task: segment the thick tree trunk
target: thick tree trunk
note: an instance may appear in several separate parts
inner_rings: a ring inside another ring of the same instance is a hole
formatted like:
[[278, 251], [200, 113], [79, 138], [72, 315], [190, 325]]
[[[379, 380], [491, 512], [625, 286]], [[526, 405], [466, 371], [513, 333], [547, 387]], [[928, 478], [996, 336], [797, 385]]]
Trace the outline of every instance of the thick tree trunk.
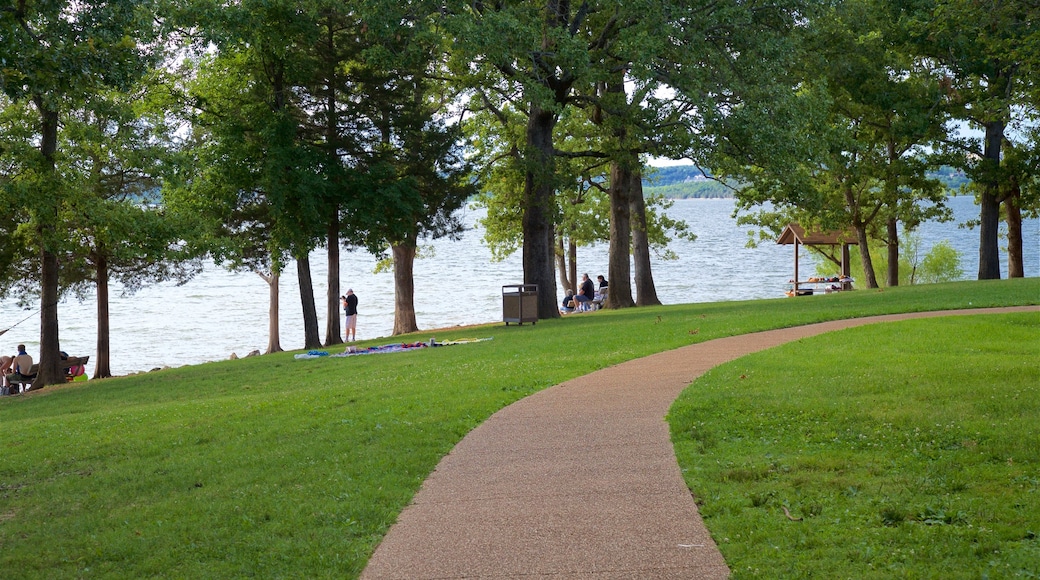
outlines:
[[642, 189], [641, 178], [641, 171], [634, 173], [629, 196], [631, 229], [632, 233], [632, 250], [634, 270], [634, 280], [636, 292], [636, 306], [643, 306], [660, 305], [661, 302], [657, 295], [651, 269], [649, 238], [647, 232], [647, 225], [645, 201]]
[[893, 217], [888, 219], [886, 224], [887, 232], [887, 285], [890, 287], [895, 287], [899, 285], [899, 244], [898, 221]]
[[635, 306], [631, 290], [631, 282], [630, 254], [632, 233], [631, 224], [631, 200], [634, 179], [639, 179], [639, 172], [634, 170], [633, 164], [616, 162], [611, 162], [609, 191], [611, 216], [610, 225], [610, 242], [608, 256], [608, 278], [610, 282], [606, 304], [609, 308], [626, 308]]
[[1000, 211], [998, 171], [1000, 166], [1000, 155], [1004, 131], [1004, 124], [1001, 120], [985, 124], [985, 143], [982, 163], [986, 165], [979, 202], [980, 206], [980, 239], [978, 279], [997, 279], [1001, 277], [1000, 270], [998, 238]]
[[303, 319], [304, 323], [305, 339], [304, 348], [309, 349], [316, 349], [321, 347], [319, 335], [312, 278], [309, 263], [309, 257], [305, 255], [296, 259], [297, 272], [300, 294]]
[[393, 335], [405, 334], [418, 331], [414, 305], [414, 261], [416, 253], [415, 241], [392, 245], [394, 267], [395, 305]]
[[271, 275], [259, 274], [269, 286], [269, 340], [265, 354], [269, 354], [284, 351], [280, 345], [280, 336], [279, 315], [280, 297], [279, 292], [280, 272], [274, 271]]
[[95, 365], [93, 379], [107, 378], [112, 376], [110, 364], [110, 314], [109, 291], [109, 276], [107, 258], [100, 254], [95, 259], [97, 303], [97, 337]]
[[328, 247], [327, 260], [327, 317], [325, 345], [330, 346], [343, 343], [341, 332], [340, 318], [340, 269], [339, 222], [338, 209], [333, 207], [327, 231], [327, 243]]
[[32, 385], [30, 390], [36, 390], [49, 385], [64, 383], [64, 375], [61, 366], [58, 316], [57, 312], [59, 277], [59, 268], [56, 254], [43, 249], [41, 257], [42, 262], [40, 363], [37, 376]]
[[[58, 209], [56, 204], [45, 216], [37, 230], [40, 235], [41, 275], [41, 326], [39, 370], [30, 390], [35, 390], [50, 385], [65, 382], [61, 366], [58, 314], [59, 270], [57, 255], [50, 249], [55, 226], [58, 219]], [[41, 127], [40, 150], [44, 162], [45, 178], [49, 186], [52, 181], [56, 181], [55, 159], [59, 126], [58, 112], [48, 108], [42, 98], [35, 98], [35, 102], [41, 117]]]
[[984, 190], [979, 197], [980, 211], [980, 235], [978, 279], [1000, 279], [999, 246], [998, 241], [1000, 205], [995, 196]]
[[858, 245], [864, 272], [865, 281], [867, 288], [874, 289], [878, 288], [877, 280], [869, 248], [869, 243], [866, 226], [861, 224], [857, 225], [853, 224], [857, 237]]
[[1022, 216], [1020, 204], [1020, 189], [1017, 178], [1012, 183], [1012, 192], [1004, 201], [1004, 205], [1008, 230], [1008, 278], [1024, 278], [1024, 271], [1023, 238], [1022, 231]]
[[524, 202], [522, 221], [523, 235], [523, 256], [524, 284], [538, 284], [538, 319], [556, 318], [560, 316], [556, 298], [555, 277], [553, 270], [553, 226], [552, 221], [554, 197], [554, 159], [552, 135], [556, 120], [554, 113], [532, 104], [526, 134], [529, 159], [525, 179]]

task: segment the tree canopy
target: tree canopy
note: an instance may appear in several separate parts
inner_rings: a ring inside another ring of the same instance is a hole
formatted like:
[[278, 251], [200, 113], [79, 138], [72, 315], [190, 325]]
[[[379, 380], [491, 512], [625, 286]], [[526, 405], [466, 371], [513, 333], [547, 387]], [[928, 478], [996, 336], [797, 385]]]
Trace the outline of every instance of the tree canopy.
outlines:
[[280, 272], [295, 263], [307, 347], [320, 345], [309, 256], [320, 247], [328, 252], [326, 345], [338, 342], [339, 249], [356, 247], [396, 256], [398, 332], [417, 328], [411, 301], [411, 264], [418, 239], [459, 234], [455, 211], [478, 192], [493, 253], [522, 250], [525, 283], [539, 284], [539, 317], [557, 317], [556, 279], [572, 285], [577, 246], [609, 240], [610, 306], [656, 304], [649, 256], [672, 236], [688, 234], [643, 187], [649, 156], [689, 160], [704, 178], [737, 196], [743, 221], [776, 231], [792, 220], [819, 229], [849, 228], [856, 232], [868, 285], [876, 285], [870, 248], [883, 243], [889, 283], [897, 283], [901, 234], [930, 219], [944, 219], [944, 187], [935, 173], [953, 167], [980, 201], [980, 278], [1000, 277], [996, 234], [1001, 218], [1008, 224], [1009, 276], [1021, 275], [1021, 218], [1039, 214], [1040, 14], [1035, 3], [967, 0], [790, 0], [625, 2], [618, 0], [504, 2], [335, 2], [331, 0], [95, 0], [20, 2], [0, 8], [0, 147], [0, 295], [41, 300], [41, 386], [59, 380], [57, 306], [61, 293], [94, 287], [101, 303], [109, 276], [131, 289], [156, 280], [189, 278], [204, 253], [222, 265], [260, 272], [271, 286], [270, 351], [278, 350], [277, 299]]

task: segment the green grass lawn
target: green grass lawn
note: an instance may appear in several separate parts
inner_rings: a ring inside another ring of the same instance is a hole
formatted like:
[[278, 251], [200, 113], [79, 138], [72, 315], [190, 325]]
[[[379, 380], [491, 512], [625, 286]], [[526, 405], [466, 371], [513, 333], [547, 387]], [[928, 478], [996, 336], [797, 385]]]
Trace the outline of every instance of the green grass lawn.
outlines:
[[670, 419], [677, 456], [705, 520], [737, 578], [1037, 578], [1040, 572], [1040, 313], [920, 320], [856, 328], [799, 341], [717, 367], [689, 387], [672, 408]]
[[[247, 577], [341, 578], [357, 576], [384, 533], [441, 457], [464, 435], [498, 409], [533, 392], [617, 362], [722, 336], [846, 317], [895, 312], [1040, 303], [1040, 279], [1027, 279], [862, 291], [808, 298], [653, 307], [575, 315], [518, 327], [500, 325], [436, 332], [436, 338], [493, 337], [489, 342], [395, 354], [297, 361], [288, 353], [180, 368], [0, 399], [0, 578]], [[892, 499], [889, 514], [893, 529], [929, 529], [916, 506]], [[859, 362], [882, 371], [888, 363], [871, 342], [870, 350], [841, 350], [840, 368]], [[824, 503], [817, 514], [788, 499], [803, 528], [834, 515]], [[887, 464], [860, 487], [883, 486], [903, 468]], [[983, 376], [1002, 382], [1003, 370], [976, 364]], [[774, 509], [784, 498], [762, 497], [759, 504]], [[726, 552], [741, 541], [731, 532], [722, 544]], [[957, 511], [971, 512], [953, 505], [951, 529], [961, 525]], [[694, 490], [711, 513], [708, 492]], [[1012, 454], [1013, 464], [1027, 470], [1028, 465]], [[427, 340], [431, 332], [400, 339]], [[918, 399], [905, 399], [895, 407], [915, 405]], [[962, 359], [959, 351], [935, 356]], [[743, 452], [751, 459], [757, 443]], [[793, 380], [788, 389], [807, 388]], [[960, 480], [974, 490], [967, 474]]]

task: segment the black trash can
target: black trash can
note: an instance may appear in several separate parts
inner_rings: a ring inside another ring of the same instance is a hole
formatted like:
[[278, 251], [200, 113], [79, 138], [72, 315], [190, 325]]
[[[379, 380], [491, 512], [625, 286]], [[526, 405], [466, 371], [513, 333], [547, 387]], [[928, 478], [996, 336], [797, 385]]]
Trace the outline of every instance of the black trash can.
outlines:
[[526, 322], [536, 323], [538, 316], [538, 286], [534, 284], [522, 284], [518, 285], [506, 285], [502, 287], [503, 320], [508, 326], [512, 321], [521, 325]]

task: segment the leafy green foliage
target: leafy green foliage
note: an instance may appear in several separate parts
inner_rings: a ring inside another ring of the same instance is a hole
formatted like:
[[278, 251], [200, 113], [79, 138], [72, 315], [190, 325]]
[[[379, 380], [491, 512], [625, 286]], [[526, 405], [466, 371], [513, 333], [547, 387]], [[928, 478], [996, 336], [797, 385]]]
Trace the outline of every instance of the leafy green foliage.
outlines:
[[[943, 106], [952, 118], [967, 124], [976, 131], [951, 138], [946, 144], [947, 163], [962, 169], [972, 180], [971, 190], [977, 193], [980, 207], [980, 278], [1000, 278], [1000, 263], [998, 245], [999, 208], [1003, 202], [1028, 213], [1036, 211], [1039, 200], [1035, 194], [1034, 171], [1026, 168], [1035, 164], [1037, 104], [1035, 79], [1040, 68], [1040, 35], [1034, 23], [1040, 18], [1040, 10], [1034, 2], [1013, 2], [950, 0], [928, 0], [921, 2], [898, 2], [894, 4], [909, 33], [908, 43], [933, 75], [941, 79], [944, 96]], [[1017, 220], [1008, 219], [1009, 227], [1018, 228]], [[1020, 253], [1015, 247], [1011, 255]]]
[[[147, 123], [137, 124], [130, 114], [127, 95], [134, 94], [150, 71], [162, 61], [165, 38], [160, 37], [155, 1], [88, 1], [20, 2], [0, 10], [0, 90], [5, 108], [0, 133], [11, 147], [0, 147], [0, 206], [18, 208], [14, 216], [22, 235], [13, 236], [17, 243], [33, 250], [20, 257], [18, 266], [0, 274], [4, 294], [13, 282], [24, 294], [38, 294], [41, 307], [40, 366], [36, 385], [42, 386], [60, 381], [58, 310], [59, 297], [64, 288], [84, 281], [91, 274], [74, 264], [92, 260], [97, 279], [107, 281], [107, 273], [97, 262], [110, 258], [103, 232], [116, 218], [101, 211], [94, 212], [95, 223], [86, 224], [85, 208], [106, 207], [105, 201], [130, 192], [152, 161], [135, 147], [148, 140], [137, 138], [148, 133]], [[165, 275], [161, 267], [146, 274], [128, 275], [132, 280]], [[83, 232], [91, 230], [100, 240], [84, 244]], [[140, 266], [141, 249], [134, 258]], [[25, 286], [24, 278], [38, 283]], [[117, 240], [112, 247], [131, 240]], [[163, 253], [159, 263], [171, 254]]]
[[948, 241], [944, 240], [935, 245], [922, 260], [921, 267], [921, 282], [926, 283], [939, 283], [955, 281], [963, 278], [964, 272], [960, 265], [961, 254], [951, 246]]
[[[901, 222], [911, 228], [925, 220], [944, 216], [945, 188], [928, 174], [939, 162], [928, 153], [947, 135], [940, 105], [944, 96], [937, 79], [920, 71], [914, 53], [906, 48], [906, 23], [888, 11], [888, 4], [871, 0], [849, 0], [820, 8], [799, 32], [801, 54], [795, 68], [801, 90], [797, 92], [792, 105], [803, 111], [802, 117], [770, 130], [783, 129], [788, 137], [785, 142], [763, 149], [754, 135], [738, 134], [731, 142], [735, 152], [722, 151], [719, 167], [735, 179], [748, 184], [738, 195], [742, 209], [765, 207], [759, 215], [744, 219], [774, 228], [776, 211], [808, 228], [854, 230], [862, 240], [869, 236], [886, 240], [894, 251], [898, 241], [885, 235]], [[876, 286], [876, 278], [869, 247], [862, 243], [860, 249], [865, 269], [864, 285]], [[771, 147], [783, 147], [786, 154], [777, 154]]]
[[[943, 240], [933, 246], [925, 255], [921, 255], [920, 245], [921, 239], [917, 233], [904, 232], [900, 238], [901, 250], [899, 260], [900, 284], [928, 284], [958, 281], [964, 279], [964, 272], [961, 266], [961, 253], [952, 247], [947, 240]], [[871, 252], [877, 256], [875, 266], [882, 269], [887, 268], [887, 256], [881, 243], [876, 242]], [[852, 253], [850, 263], [850, 271], [853, 278], [859, 280], [863, 275], [863, 265], [858, 255]], [[836, 276], [836, 266], [831, 262], [821, 261], [816, 272], [822, 276]]]

